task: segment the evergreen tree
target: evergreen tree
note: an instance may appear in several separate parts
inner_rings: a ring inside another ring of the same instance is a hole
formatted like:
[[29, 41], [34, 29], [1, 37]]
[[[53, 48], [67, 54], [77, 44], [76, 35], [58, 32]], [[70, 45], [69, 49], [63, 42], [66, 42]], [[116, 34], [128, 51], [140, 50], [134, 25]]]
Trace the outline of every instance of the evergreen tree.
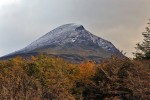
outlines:
[[[143, 43], [137, 43], [135, 49], [138, 50], [134, 53], [133, 53], [135, 57], [135, 59], [142, 60], [140, 59], [149, 60], [150, 58], [150, 23], [148, 23], [148, 26], [144, 29], [146, 29], [146, 31], [142, 33], [142, 34], [144, 38], [142, 42]], [[150, 22], [150, 18], [149, 21]]]

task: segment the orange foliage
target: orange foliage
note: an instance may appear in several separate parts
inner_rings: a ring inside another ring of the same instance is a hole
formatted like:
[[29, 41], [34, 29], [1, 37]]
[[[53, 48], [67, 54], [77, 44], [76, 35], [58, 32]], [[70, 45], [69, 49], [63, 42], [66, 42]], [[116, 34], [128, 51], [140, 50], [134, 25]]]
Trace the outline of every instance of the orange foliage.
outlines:
[[95, 69], [96, 65], [95, 62], [89, 61], [85, 62], [84, 62], [80, 64], [79, 65], [79, 76], [84, 79], [89, 79], [93, 77], [95, 73]]
[[20, 57], [16, 57], [16, 58], [3, 61], [0, 61], [0, 100], [42, 100], [48, 100], [52, 99], [57, 100], [95, 100], [99, 99], [104, 100], [111, 100], [115, 99], [122, 100], [122, 99], [127, 100], [147, 100], [150, 96], [149, 94], [150, 90], [149, 85], [150, 79], [149, 75], [150, 71], [149, 67], [150, 63], [149, 61], [137, 61], [126, 59], [121, 59], [114, 57], [111, 59], [104, 61], [100, 64], [96, 64], [96, 63], [92, 61], [88, 61], [77, 64], [69, 63], [62, 59], [58, 58], [50, 58], [46, 56], [42, 55], [37, 57], [31, 57], [31, 59], [24, 59]]

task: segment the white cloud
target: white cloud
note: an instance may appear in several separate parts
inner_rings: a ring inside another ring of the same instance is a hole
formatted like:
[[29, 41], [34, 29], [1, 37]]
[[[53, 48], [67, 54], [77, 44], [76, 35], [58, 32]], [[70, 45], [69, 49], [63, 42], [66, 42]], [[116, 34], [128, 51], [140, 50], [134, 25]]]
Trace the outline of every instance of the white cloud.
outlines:
[[5, 53], [1, 48], [0, 50], [0, 54], [2, 57]]
[[4, 6], [12, 5], [13, 4], [17, 4], [21, 2], [21, 0], [0, 0], [0, 8]]

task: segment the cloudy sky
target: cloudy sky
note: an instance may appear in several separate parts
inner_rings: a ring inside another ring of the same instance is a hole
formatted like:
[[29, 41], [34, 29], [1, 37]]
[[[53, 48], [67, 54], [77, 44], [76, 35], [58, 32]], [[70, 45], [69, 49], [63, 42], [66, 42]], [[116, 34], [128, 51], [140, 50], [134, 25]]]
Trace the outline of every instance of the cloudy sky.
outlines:
[[92, 33], [98, 36], [108, 40], [112, 42], [116, 47], [125, 52], [127, 52], [127, 56], [131, 57], [136, 43], [141, 41], [142, 37], [141, 33], [143, 32], [150, 17], [150, 0], [0, 0], [0, 56], [7, 54], [20, 49], [26, 46], [35, 40], [51, 30], [61, 25], [69, 23], [76, 23], [81, 24], [88, 30]]

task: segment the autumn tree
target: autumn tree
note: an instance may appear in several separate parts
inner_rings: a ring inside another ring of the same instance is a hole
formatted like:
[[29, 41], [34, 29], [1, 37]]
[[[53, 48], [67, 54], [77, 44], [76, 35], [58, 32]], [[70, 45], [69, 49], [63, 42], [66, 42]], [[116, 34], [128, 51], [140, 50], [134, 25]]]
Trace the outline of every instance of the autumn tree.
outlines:
[[71, 63], [60, 58], [49, 57], [44, 55], [39, 56], [26, 59], [19, 57], [14, 58], [6, 60], [0, 60], [0, 100], [148, 100], [150, 97], [149, 93], [150, 89], [149, 87], [150, 79], [149, 73], [150, 73], [149, 67], [144, 63], [148, 61], [142, 61], [144, 62], [134, 60], [126, 59], [121, 59], [117, 57], [113, 56], [112, 58], [105, 60], [98, 64], [92, 61], [86, 61], [78, 64], [76, 63]]
[[[139, 59], [138, 60], [142, 59], [149, 60], [150, 58], [150, 23], [147, 24], [149, 25], [145, 28], [146, 30], [146, 31], [142, 33], [142, 34], [144, 38], [142, 42], [143, 43], [137, 43], [135, 49], [138, 50], [134, 53], [133, 53], [135, 57], [135, 59]], [[150, 19], [149, 20], [150, 22]]]

